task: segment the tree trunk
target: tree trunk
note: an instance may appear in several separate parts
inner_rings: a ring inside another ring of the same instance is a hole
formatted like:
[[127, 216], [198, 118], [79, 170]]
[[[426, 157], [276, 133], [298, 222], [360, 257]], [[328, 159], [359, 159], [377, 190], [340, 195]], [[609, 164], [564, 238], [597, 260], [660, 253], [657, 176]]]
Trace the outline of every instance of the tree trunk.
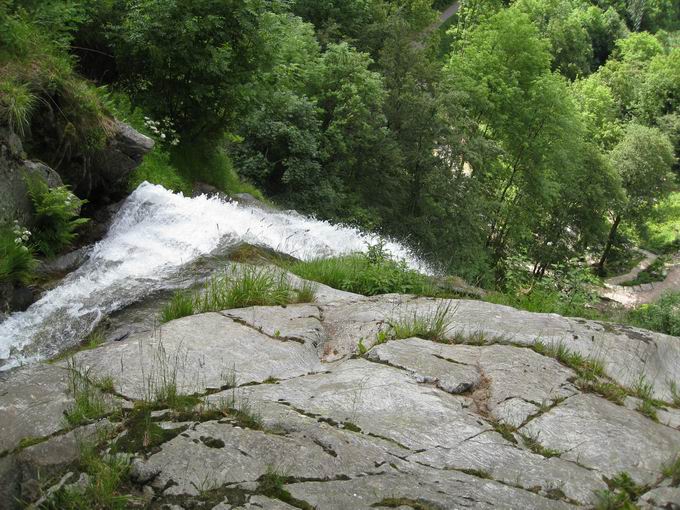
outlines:
[[598, 272], [602, 275], [604, 272], [604, 266], [609, 256], [613, 242], [615, 238], [617, 230], [621, 220], [621, 216], [617, 215], [615, 218], [611, 228], [609, 234], [603, 253], [598, 264]]

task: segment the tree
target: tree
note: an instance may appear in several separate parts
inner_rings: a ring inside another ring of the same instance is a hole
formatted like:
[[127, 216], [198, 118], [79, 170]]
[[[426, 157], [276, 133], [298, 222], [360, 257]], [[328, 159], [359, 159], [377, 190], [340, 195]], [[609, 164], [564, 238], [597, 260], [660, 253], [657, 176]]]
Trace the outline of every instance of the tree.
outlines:
[[259, 65], [262, 43], [258, 27], [258, 15], [261, 11], [260, 0], [198, 0], [187, 2], [172, 0], [139, 0], [132, 3], [121, 24], [115, 31], [115, 47], [117, 63], [123, 79], [135, 98], [156, 118], [171, 118], [184, 138], [196, 139], [221, 133], [232, 124], [245, 105], [250, 92], [245, 85]]
[[620, 139], [622, 132], [622, 123], [619, 118], [619, 110], [610, 89], [601, 81], [597, 75], [592, 75], [585, 79], [577, 80], [571, 84], [570, 89], [573, 98], [574, 98], [588, 137], [604, 150], [610, 150]]
[[640, 225], [652, 210], [653, 205], [671, 191], [674, 180], [671, 170], [675, 160], [672, 146], [667, 137], [658, 129], [630, 123], [621, 142], [615, 146], [610, 155], [612, 164], [620, 176], [625, 195], [623, 199], [613, 203], [610, 211], [612, 222], [608, 237], [598, 265], [601, 272], [607, 260], [617, 232], [622, 220], [625, 219], [635, 225]]

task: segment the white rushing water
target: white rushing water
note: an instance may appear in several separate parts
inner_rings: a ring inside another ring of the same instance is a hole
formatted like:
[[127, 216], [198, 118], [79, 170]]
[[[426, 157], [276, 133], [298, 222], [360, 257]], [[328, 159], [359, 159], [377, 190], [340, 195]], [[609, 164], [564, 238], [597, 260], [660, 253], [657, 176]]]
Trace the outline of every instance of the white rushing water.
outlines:
[[[156, 290], [172, 287], [168, 282], [189, 263], [223, 248], [243, 242], [270, 248], [301, 259], [309, 259], [366, 250], [368, 245], [379, 241], [379, 237], [362, 233], [355, 229], [308, 218], [293, 212], [271, 211], [204, 196], [192, 198], [170, 192], [161, 186], [144, 183], [124, 203], [105, 238], [95, 245], [88, 261], [64, 279], [59, 286], [48, 292], [25, 312], [16, 313], [0, 324], [0, 370], [52, 356], [84, 339], [103, 317], [141, 299]], [[384, 248], [395, 258], [405, 260], [410, 267], [425, 271], [426, 267], [403, 245], [387, 241]]]

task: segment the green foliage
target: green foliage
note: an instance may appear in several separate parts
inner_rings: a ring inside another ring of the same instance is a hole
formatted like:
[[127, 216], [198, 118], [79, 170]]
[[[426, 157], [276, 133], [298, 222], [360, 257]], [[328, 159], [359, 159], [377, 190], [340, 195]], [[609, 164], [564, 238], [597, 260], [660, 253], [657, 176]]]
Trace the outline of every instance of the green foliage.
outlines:
[[179, 126], [181, 135], [195, 139], [222, 133], [227, 123], [232, 122], [242, 106], [248, 91], [244, 87], [249, 76], [256, 70], [261, 43], [257, 28], [257, 17], [261, 3], [254, 0], [200, 0], [187, 3], [158, 0], [142, 0], [129, 5], [120, 24], [112, 33], [118, 69], [134, 95], [155, 118], [169, 117]]
[[648, 267], [637, 275], [634, 279], [621, 283], [624, 286], [633, 286], [656, 282], [663, 281], [666, 276], [665, 265], [666, 261], [666, 257], [659, 257]]
[[341, 290], [366, 295], [373, 295], [391, 293], [401, 293], [423, 295], [433, 295], [437, 293], [429, 279], [425, 276], [408, 268], [404, 262], [396, 262], [389, 258], [381, 256], [377, 258], [372, 258], [367, 254], [357, 254], [331, 258], [323, 258], [306, 261], [299, 261], [285, 266], [287, 269], [304, 279], [316, 281]]
[[653, 304], [648, 304], [640, 305], [629, 313], [629, 320], [634, 324], [640, 327], [664, 333], [675, 336], [680, 336], [680, 292], [671, 292], [666, 294]]
[[299, 288], [295, 288], [289, 283], [285, 273], [270, 267], [244, 266], [245, 267], [233, 266], [221, 274], [212, 278], [200, 289], [191, 294], [184, 291], [176, 292], [170, 301], [163, 309], [161, 313], [161, 321], [165, 322], [193, 314], [254, 306], [262, 306], [281, 305], [300, 302], [312, 302], [315, 297], [315, 289], [313, 285], [305, 283]]
[[26, 174], [25, 179], [28, 190], [28, 194], [33, 204], [35, 225], [33, 237], [36, 248], [40, 253], [49, 256], [54, 256], [72, 244], [77, 237], [77, 229], [90, 220], [79, 217], [80, 210], [87, 201], [78, 199], [66, 186], [50, 188], [45, 180], [37, 174]]
[[112, 381], [108, 380], [99, 380], [90, 374], [89, 369], [85, 369], [79, 365], [74, 359], [68, 360], [68, 377], [69, 389], [74, 401], [73, 405], [66, 411], [64, 415], [67, 422], [70, 426], [79, 426], [100, 418], [113, 411], [113, 407], [111, 403], [102, 392], [100, 385], [111, 389]]
[[597, 300], [597, 294], [592, 287], [598, 283], [598, 279], [594, 277], [589, 268], [574, 261], [556, 265], [552, 271], [543, 275], [535, 275], [527, 271], [528, 261], [522, 257], [510, 257], [506, 263], [505, 292], [489, 293], [485, 299], [490, 302], [511, 306], [533, 312], [550, 313], [557, 313], [567, 316], [577, 316], [593, 318], [597, 318], [599, 314], [591, 307]]
[[37, 263], [34, 256], [33, 248], [30, 242], [31, 233], [16, 222], [12, 228], [6, 227], [0, 228], [0, 282], [7, 282], [13, 285], [18, 284], [26, 285], [31, 282]]
[[133, 498], [124, 492], [124, 486], [129, 483], [130, 466], [127, 458], [109, 454], [102, 456], [93, 447], [85, 446], [81, 454], [79, 468], [90, 476], [84, 488], [76, 484], [60, 489], [49, 498], [44, 507], [49, 510], [89, 510], [93, 509], [122, 510], [129, 508], [133, 502]]
[[680, 192], [674, 192], [665, 199], [658, 202], [655, 206], [643, 228], [643, 241], [645, 247], [655, 252], [668, 254], [680, 251], [680, 222], [677, 221], [680, 216]]
[[442, 301], [426, 313], [415, 311], [411, 313], [406, 312], [401, 316], [387, 321], [390, 327], [388, 335], [393, 339], [404, 339], [414, 337], [440, 342], [445, 342], [447, 333], [451, 325], [452, 317], [455, 313], [455, 309], [450, 302]]
[[667, 464], [664, 467], [662, 472], [664, 476], [671, 479], [672, 486], [676, 487], [680, 486], [680, 456], [677, 456]]
[[35, 106], [36, 100], [35, 96], [31, 93], [25, 85], [20, 85], [8, 80], [0, 81], [0, 122], [9, 126], [12, 131], [23, 137], [27, 132], [30, 125], [31, 113]]

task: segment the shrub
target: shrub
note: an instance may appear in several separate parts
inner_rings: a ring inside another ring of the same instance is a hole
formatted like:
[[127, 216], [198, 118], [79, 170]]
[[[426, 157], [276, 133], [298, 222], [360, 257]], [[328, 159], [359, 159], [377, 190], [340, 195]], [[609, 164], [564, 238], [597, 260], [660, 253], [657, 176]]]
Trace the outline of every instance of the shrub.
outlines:
[[45, 180], [39, 176], [27, 174], [26, 179], [28, 193], [33, 205], [35, 216], [35, 223], [34, 240], [37, 250], [44, 255], [53, 256], [72, 244], [77, 236], [76, 229], [90, 220], [78, 217], [82, 205], [87, 202], [79, 199], [65, 186], [50, 188]]
[[629, 320], [637, 326], [675, 336], [680, 336], [680, 292], [669, 292], [663, 296], [656, 302], [652, 304], [644, 304], [631, 311], [628, 315]]
[[37, 263], [34, 257], [33, 249], [29, 242], [31, 233], [16, 222], [13, 228], [0, 228], [0, 282], [7, 282], [13, 285], [18, 283], [25, 285], [31, 281]]

